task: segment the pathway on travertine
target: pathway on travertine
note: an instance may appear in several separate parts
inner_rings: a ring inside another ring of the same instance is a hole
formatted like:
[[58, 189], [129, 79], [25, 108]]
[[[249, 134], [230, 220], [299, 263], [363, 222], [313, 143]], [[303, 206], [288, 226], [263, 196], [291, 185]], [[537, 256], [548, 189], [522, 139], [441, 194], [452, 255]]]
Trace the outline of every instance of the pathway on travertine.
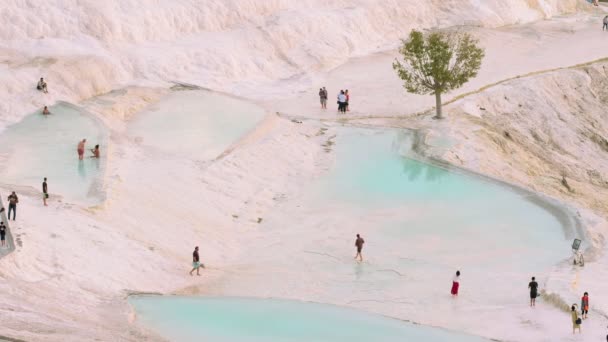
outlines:
[[7, 246], [5, 247], [0, 247], [0, 258], [1, 258], [11, 253], [15, 249], [14, 246], [14, 241], [11, 232], [11, 227], [8, 221], [6, 216], [8, 209], [8, 207], [4, 207], [4, 205], [0, 194], [0, 208], [5, 208], [5, 212], [4, 210], [0, 215], [0, 220], [8, 227], [6, 236], [6, 240]]
[[[486, 53], [479, 75], [463, 87], [443, 97], [445, 103], [460, 95], [475, 91], [488, 85], [515, 77], [536, 72], [568, 67], [607, 57], [608, 52], [600, 48], [608, 43], [608, 33], [601, 30], [602, 15], [597, 14], [577, 14], [528, 24], [497, 28], [472, 28], [466, 29], [478, 37]], [[309, 78], [281, 81], [282, 88], [292, 90], [292, 94], [261, 101], [266, 107], [291, 117], [322, 118], [336, 118], [336, 105], [335, 96], [340, 89], [348, 89], [351, 94], [352, 111], [345, 116], [382, 117], [402, 117], [429, 110], [434, 107], [434, 97], [409, 94], [402, 88], [402, 84], [392, 68], [392, 63], [397, 55], [395, 50], [359, 58], [356, 58], [333, 70], [319, 75], [309, 75]], [[326, 86], [329, 93], [328, 110], [320, 110], [317, 92], [320, 86]]]

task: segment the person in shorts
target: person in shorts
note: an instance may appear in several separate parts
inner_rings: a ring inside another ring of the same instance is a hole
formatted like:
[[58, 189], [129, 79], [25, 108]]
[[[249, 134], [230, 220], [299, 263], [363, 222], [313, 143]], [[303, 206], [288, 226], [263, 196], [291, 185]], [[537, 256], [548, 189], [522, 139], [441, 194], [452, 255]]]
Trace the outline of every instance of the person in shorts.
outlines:
[[193, 267], [191, 271], [190, 270], [190, 274], [192, 277], [192, 273], [196, 270], [197, 271], [197, 275], [200, 276], [200, 274], [199, 270], [202, 266], [204, 269], [204, 265], [200, 263], [199, 252], [198, 253], [199, 248], [197, 245], [193, 253], [193, 260], [192, 265]]
[[356, 238], [355, 244], [357, 251], [355, 258], [356, 261], [358, 257], [359, 258], [359, 262], [361, 262], [363, 261], [362, 254], [361, 255], [363, 245], [365, 242], [363, 238], [358, 234], [357, 233]]
[[319, 96], [322, 110], [323, 109], [326, 109], [327, 103], [328, 93], [324, 86], [323, 88], [320, 88], [319, 92]]

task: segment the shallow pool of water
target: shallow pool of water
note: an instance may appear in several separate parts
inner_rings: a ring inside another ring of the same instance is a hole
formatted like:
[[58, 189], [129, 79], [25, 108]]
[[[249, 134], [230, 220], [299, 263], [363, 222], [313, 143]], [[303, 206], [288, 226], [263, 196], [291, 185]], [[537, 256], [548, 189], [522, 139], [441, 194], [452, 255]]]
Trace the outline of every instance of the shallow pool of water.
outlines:
[[130, 298], [129, 301], [136, 311], [140, 321], [172, 341], [180, 342], [199, 341], [252, 341], [266, 342], [283, 341], [338, 341], [361, 342], [378, 341], [393, 342], [413, 341], [438, 342], [442, 341], [461, 342], [486, 341], [481, 338], [413, 324], [355, 310], [326, 305], [293, 301], [267, 299], [219, 298], [139, 296]]
[[[44, 116], [39, 113], [31, 114], [18, 123], [8, 127], [4, 132], [0, 133], [0, 178], [2, 183], [33, 187], [38, 191], [42, 191], [41, 185], [44, 177], [48, 178], [48, 187], [51, 195], [58, 195], [70, 201], [75, 201], [91, 204], [98, 202], [102, 197], [102, 177], [104, 164], [106, 141], [107, 136], [103, 124], [78, 108], [68, 104], [60, 104], [50, 107], [51, 115]], [[76, 148], [79, 141], [84, 138], [88, 139], [86, 157], [92, 154], [89, 150], [96, 144], [101, 144], [102, 160], [87, 158], [79, 162]]]
[[[533, 196], [476, 176], [440, 168], [409, 159], [411, 148], [410, 134], [402, 131], [341, 128], [335, 130], [334, 161], [324, 176], [305, 187], [302, 194], [283, 199], [272, 212], [266, 216], [254, 234], [243, 236], [243, 265], [234, 265], [213, 293], [246, 296], [297, 298], [327, 303], [347, 304], [380, 312], [391, 316], [444, 326], [452, 326], [454, 318], [467, 319], [459, 312], [478, 309], [494, 310], [524, 303], [527, 299], [527, 285], [532, 275], [542, 280], [555, 265], [570, 256], [571, 226], [561, 221], [555, 214], [564, 215], [554, 208], [538, 205]], [[457, 269], [462, 272], [460, 300], [450, 297], [451, 280]], [[363, 263], [354, 262], [356, 233], [364, 236]]]
[[194, 90], [174, 92], [159, 103], [137, 115], [129, 127], [129, 135], [141, 140], [142, 144], [163, 152], [203, 159], [211, 159], [217, 157], [239, 139], [248, 133], [264, 118], [265, 114], [263, 109], [248, 102], [208, 91]]

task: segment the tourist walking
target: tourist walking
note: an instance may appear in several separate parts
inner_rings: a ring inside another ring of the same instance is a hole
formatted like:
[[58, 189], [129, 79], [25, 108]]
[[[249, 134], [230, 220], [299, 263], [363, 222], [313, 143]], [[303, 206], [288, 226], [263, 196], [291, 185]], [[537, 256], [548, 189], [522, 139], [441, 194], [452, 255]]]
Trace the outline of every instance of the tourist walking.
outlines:
[[197, 245], [193, 253], [193, 260], [192, 265], [193, 267], [191, 271], [190, 270], [190, 274], [192, 277], [192, 272], [196, 270], [197, 271], [197, 275], [200, 276], [199, 270], [201, 266], [202, 267], [204, 268], [204, 265], [200, 263], [199, 253], [198, 251], [199, 247]]
[[86, 139], [81, 139], [83, 140], [78, 143], [77, 149], [79, 160], [83, 160], [84, 156], [85, 147], [86, 141]]
[[608, 15], [606, 15], [603, 19], [603, 31], [604, 31], [608, 30]]
[[573, 334], [575, 334], [576, 329], [578, 329], [580, 334], [581, 332], [581, 326], [582, 320], [578, 316], [576, 308], [576, 304], [573, 304], [571, 308], [571, 318], [573, 326]]
[[322, 109], [326, 109], [328, 96], [328, 93], [324, 86], [319, 90], [319, 95], [321, 106]]
[[345, 90], [341, 90], [337, 97], [338, 107], [338, 111], [342, 113], [345, 113], [346, 109], [346, 97], [344, 91]]
[[581, 315], [582, 319], [586, 319], [588, 315], [589, 305], [589, 299], [588, 292], [584, 292], [584, 294], [582, 298], [581, 299]]
[[9, 204], [8, 215], [7, 220], [10, 220], [11, 212], [13, 213], [13, 221], [15, 221], [16, 217], [16, 207], [18, 203], [19, 202], [18, 197], [14, 191], [9, 195], [8, 200]]
[[48, 193], [47, 178], [45, 177], [42, 184], [43, 200], [44, 207], [45, 206], [47, 206], [47, 200], [49, 197]]
[[456, 273], [456, 274], [453, 279], [453, 285], [452, 283], [451, 293], [453, 296], [457, 296], [459, 291], [460, 274], [461, 274], [459, 270]]
[[37, 85], [37, 90], [42, 91], [45, 93], [48, 93], [47, 86], [47, 85], [43, 78], [40, 78], [40, 79]]
[[4, 223], [5, 222], [0, 221], [0, 244], [3, 248], [6, 244], [5, 238], [6, 234], [6, 227]]
[[357, 234], [355, 244], [357, 252], [355, 258], [353, 259], [357, 260], [357, 258], [359, 258], [359, 262], [362, 262], [363, 261], [362, 254], [362, 248], [364, 243], [365, 243], [364, 239], [359, 235], [361, 234]]
[[530, 284], [529, 282], [530, 298], [530, 306], [533, 307], [535, 306], [535, 300], [538, 294], [537, 291], [538, 287], [538, 283], [535, 281], [535, 277], [532, 277], [531, 280]]

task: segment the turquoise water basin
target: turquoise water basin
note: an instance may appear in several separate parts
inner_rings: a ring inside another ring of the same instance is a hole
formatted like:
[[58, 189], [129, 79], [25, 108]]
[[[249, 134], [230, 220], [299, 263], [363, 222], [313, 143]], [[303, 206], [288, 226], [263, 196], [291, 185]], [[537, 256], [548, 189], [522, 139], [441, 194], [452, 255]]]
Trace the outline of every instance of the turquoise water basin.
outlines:
[[391, 342], [414, 341], [437, 342], [443, 341], [460, 342], [488, 341], [481, 338], [413, 324], [355, 310], [326, 305], [293, 301], [268, 299], [218, 298], [139, 296], [130, 298], [129, 301], [136, 311], [140, 321], [172, 341], [180, 342], [199, 341], [240, 341], [244, 342], [299, 341], [340, 341], [359, 342], [380, 341]]
[[181, 155], [199, 159], [211, 159], [217, 157], [234, 143], [254, 128], [265, 116], [265, 111], [261, 108], [244, 101], [208, 91], [194, 90], [174, 92], [157, 104], [137, 115], [129, 127], [129, 135], [141, 140], [142, 144], [162, 152]]
[[[103, 124], [78, 108], [68, 104], [61, 103], [50, 108], [52, 115], [44, 116], [39, 113], [31, 114], [18, 123], [8, 127], [4, 132], [0, 133], [0, 178], [2, 183], [33, 187], [40, 191], [43, 178], [47, 176], [50, 195], [58, 195], [68, 200], [93, 204], [103, 199], [102, 182], [107, 134]], [[86, 157], [92, 155], [89, 151], [96, 144], [101, 144], [102, 160], [89, 158], [79, 162], [76, 149], [79, 141], [87, 138]]]

